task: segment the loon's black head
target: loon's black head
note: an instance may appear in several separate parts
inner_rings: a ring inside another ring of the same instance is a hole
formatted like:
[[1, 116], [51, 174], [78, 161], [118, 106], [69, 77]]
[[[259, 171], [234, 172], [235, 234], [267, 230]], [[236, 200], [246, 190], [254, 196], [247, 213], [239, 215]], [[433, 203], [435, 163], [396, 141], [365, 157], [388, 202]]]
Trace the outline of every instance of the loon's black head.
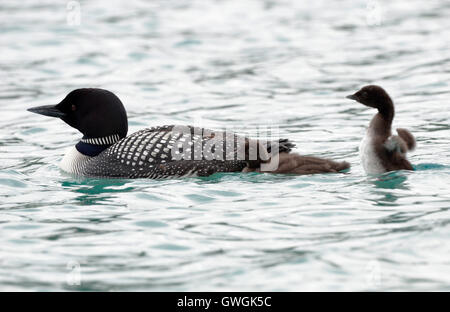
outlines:
[[376, 108], [380, 111], [385, 111], [383, 110], [390, 109], [393, 105], [392, 100], [384, 89], [379, 86], [375, 85], [369, 85], [362, 88], [354, 94], [346, 97], [351, 99], [370, 107]]
[[127, 135], [128, 127], [127, 116], [124, 106], [118, 97], [111, 92], [106, 90], [93, 88], [84, 88], [74, 90], [67, 95], [58, 105], [48, 105], [30, 108], [28, 111], [52, 117], [58, 117], [71, 126], [79, 130], [84, 135], [82, 139], [87, 139], [87, 142], [98, 142], [94, 138], [103, 138], [113, 136], [123, 138]]

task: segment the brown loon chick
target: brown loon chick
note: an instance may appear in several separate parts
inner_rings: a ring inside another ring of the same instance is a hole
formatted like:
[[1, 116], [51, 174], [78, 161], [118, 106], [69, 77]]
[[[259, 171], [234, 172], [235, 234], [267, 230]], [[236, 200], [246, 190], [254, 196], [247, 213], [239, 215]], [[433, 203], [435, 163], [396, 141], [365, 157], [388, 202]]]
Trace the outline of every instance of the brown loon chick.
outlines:
[[339, 162], [327, 159], [309, 156], [302, 156], [298, 154], [294, 153], [286, 153], [284, 152], [279, 154], [279, 159], [278, 168], [272, 171], [266, 171], [262, 166], [257, 168], [251, 168], [247, 167], [243, 172], [250, 172], [254, 171], [259, 172], [265, 172], [279, 174], [291, 174], [302, 175], [322, 173], [336, 173], [350, 168], [350, 163], [343, 161], [344, 162]]
[[375, 85], [370, 85], [364, 87], [352, 95], [347, 96], [347, 98], [354, 100], [369, 107], [375, 108], [379, 111], [372, 119], [367, 130], [366, 135], [360, 144], [359, 153], [364, 170], [369, 174], [376, 174], [398, 170], [414, 170], [411, 164], [406, 158], [406, 152], [414, 149], [416, 145], [415, 138], [408, 130], [400, 128], [396, 129], [399, 135], [392, 135], [391, 128], [394, 115], [394, 105], [392, 100], [384, 89]]

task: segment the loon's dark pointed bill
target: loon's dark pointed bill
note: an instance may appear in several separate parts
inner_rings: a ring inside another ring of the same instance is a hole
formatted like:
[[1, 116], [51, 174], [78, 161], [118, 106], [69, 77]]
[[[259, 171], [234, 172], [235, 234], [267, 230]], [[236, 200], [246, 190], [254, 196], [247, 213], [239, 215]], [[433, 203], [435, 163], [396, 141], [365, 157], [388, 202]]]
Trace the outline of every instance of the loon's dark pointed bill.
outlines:
[[58, 109], [57, 107], [56, 109], [56, 105], [45, 105], [43, 106], [34, 107], [27, 109], [27, 110], [31, 112], [43, 115], [52, 117], [56, 117], [60, 118], [65, 116], [66, 114]]
[[353, 94], [354, 95], [350, 95], [346, 96], [346, 98], [354, 100], [357, 100], [357, 97]]

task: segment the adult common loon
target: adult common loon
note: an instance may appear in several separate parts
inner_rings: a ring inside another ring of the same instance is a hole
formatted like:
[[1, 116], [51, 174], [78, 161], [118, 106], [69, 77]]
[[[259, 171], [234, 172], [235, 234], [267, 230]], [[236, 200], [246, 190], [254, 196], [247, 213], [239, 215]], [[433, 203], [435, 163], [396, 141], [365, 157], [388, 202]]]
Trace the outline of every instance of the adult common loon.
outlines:
[[346, 97], [370, 107], [378, 109], [378, 112], [371, 121], [367, 132], [360, 145], [359, 151], [362, 164], [365, 171], [370, 174], [377, 174], [397, 170], [414, 170], [411, 164], [406, 158], [406, 152], [414, 149], [416, 145], [414, 137], [408, 130], [400, 128], [396, 129], [398, 134], [392, 136], [391, 127], [394, 116], [394, 105], [392, 100], [384, 89], [375, 85], [370, 85], [364, 87], [352, 95]]
[[[28, 111], [52, 117], [58, 117], [71, 126], [79, 130], [83, 135], [82, 139], [65, 154], [60, 166], [64, 171], [78, 175], [96, 177], [141, 178], [161, 178], [187, 176], [207, 176], [217, 172], [249, 172], [253, 171], [279, 173], [308, 174], [340, 171], [348, 168], [349, 164], [345, 162], [337, 162], [326, 159], [289, 154], [294, 145], [286, 139], [268, 142], [251, 139], [228, 132], [222, 132], [190, 126], [163, 126], [144, 129], [127, 136], [128, 126], [126, 111], [120, 99], [110, 91], [93, 88], [84, 88], [71, 91], [58, 105], [48, 105], [30, 108]], [[275, 158], [277, 161], [276, 166], [272, 166]]]

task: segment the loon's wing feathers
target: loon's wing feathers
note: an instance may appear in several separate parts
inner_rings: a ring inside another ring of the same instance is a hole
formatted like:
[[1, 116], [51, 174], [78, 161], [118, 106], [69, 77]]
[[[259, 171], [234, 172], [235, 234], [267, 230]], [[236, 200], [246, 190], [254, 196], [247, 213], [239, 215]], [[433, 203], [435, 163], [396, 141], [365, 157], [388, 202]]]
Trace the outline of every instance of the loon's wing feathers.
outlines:
[[392, 153], [395, 152], [399, 152], [400, 154], [404, 154], [408, 151], [410, 151], [414, 149], [416, 145], [415, 139], [413, 135], [407, 130], [402, 128], [397, 128], [398, 135], [392, 135], [385, 141], [384, 146], [388, 152]]
[[395, 135], [391, 135], [391, 136], [387, 138], [384, 144], [384, 146], [389, 153], [393, 153], [398, 152], [404, 155], [407, 151], [407, 146], [403, 139], [400, 137]]
[[[257, 166], [270, 159], [273, 142], [266, 147], [259, 141], [240, 136], [230, 132], [226, 133], [196, 127], [176, 126], [172, 125], [144, 129], [134, 133], [122, 139], [89, 161], [82, 170], [84, 175], [95, 176], [162, 178], [169, 176], [181, 176], [193, 173], [203, 176], [209, 175], [215, 172], [226, 172], [241, 171], [247, 166]], [[287, 140], [279, 140], [279, 150], [288, 152], [293, 145]]]
[[[199, 139], [202, 139], [203, 151], [216, 153], [215, 156], [219, 156], [220, 150], [223, 152], [222, 159], [226, 159], [227, 155], [233, 155], [233, 159], [237, 159], [249, 161], [255, 160], [259, 163], [267, 161], [272, 156], [282, 152], [288, 153], [296, 146], [287, 139], [280, 139], [277, 141], [266, 141], [259, 139], [255, 140], [250, 138], [238, 135], [232, 132], [215, 131], [209, 129], [189, 126], [192, 136], [191, 140], [195, 142]], [[186, 126], [173, 126], [174, 128], [177, 127], [186, 128]], [[201, 134], [201, 136], [195, 136], [195, 134]]]
[[408, 150], [412, 151], [413, 150], [415, 149], [416, 145], [416, 141], [414, 137], [411, 132], [410, 132], [406, 129], [402, 128], [398, 128], [396, 129], [399, 136], [403, 139], [407, 146]]

